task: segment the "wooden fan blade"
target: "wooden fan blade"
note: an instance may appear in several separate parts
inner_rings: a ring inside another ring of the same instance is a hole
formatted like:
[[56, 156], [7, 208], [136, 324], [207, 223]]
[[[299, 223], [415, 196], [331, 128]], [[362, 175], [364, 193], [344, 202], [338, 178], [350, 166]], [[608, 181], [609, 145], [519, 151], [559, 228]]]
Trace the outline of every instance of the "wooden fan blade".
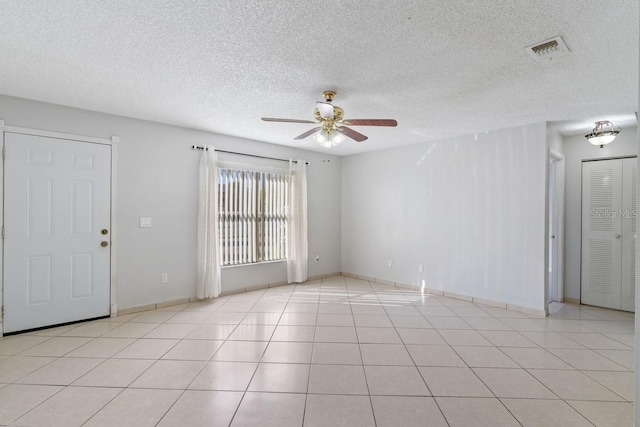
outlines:
[[279, 122], [296, 123], [315, 124], [318, 122], [306, 120], [292, 119], [278, 118], [274, 118], [262, 117], [261, 120], [271, 122]]
[[348, 125], [353, 125], [374, 126], [388, 126], [393, 127], [397, 126], [397, 121], [392, 119], [351, 119], [349, 120], [343, 120], [342, 123]]
[[353, 139], [358, 142], [360, 142], [364, 141], [369, 138], [368, 137], [356, 131], [345, 126], [339, 126], [335, 129], [339, 132]]
[[300, 135], [294, 138], [294, 140], [300, 140], [305, 138], [320, 130], [321, 128], [322, 127], [317, 127], [303, 133]]

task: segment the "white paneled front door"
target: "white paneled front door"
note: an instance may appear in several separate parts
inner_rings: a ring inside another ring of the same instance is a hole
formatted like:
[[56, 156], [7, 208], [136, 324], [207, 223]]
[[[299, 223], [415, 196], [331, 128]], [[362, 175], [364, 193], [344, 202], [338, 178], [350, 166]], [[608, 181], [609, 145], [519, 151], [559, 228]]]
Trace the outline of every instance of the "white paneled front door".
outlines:
[[635, 220], [636, 208], [635, 179], [637, 172], [637, 160], [634, 158], [584, 162], [582, 169], [582, 271], [581, 302], [585, 304], [634, 311], [635, 279]]
[[108, 315], [110, 311], [111, 159], [111, 146], [6, 132], [5, 137], [6, 156], [5, 169], [4, 308], [4, 333], [13, 332]]

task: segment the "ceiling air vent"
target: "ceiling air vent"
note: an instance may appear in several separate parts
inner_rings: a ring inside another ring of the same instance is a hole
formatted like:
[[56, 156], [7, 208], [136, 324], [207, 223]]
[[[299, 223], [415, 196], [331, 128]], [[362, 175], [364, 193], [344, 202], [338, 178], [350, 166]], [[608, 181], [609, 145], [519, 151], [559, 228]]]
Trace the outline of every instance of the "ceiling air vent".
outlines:
[[526, 47], [525, 49], [536, 61], [543, 62], [551, 62], [570, 51], [560, 36]]

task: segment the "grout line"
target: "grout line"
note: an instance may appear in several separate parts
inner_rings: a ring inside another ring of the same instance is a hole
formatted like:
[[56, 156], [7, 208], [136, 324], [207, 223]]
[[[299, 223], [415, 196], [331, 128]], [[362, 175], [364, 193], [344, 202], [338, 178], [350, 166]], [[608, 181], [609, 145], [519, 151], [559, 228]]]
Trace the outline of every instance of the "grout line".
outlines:
[[[369, 379], [366, 372], [360, 339], [358, 331], [358, 327], [356, 324], [352, 306], [351, 306], [352, 318], [354, 324], [354, 328], [356, 336], [357, 344], [360, 357], [362, 372], [365, 379], [365, 384], [367, 388], [367, 392], [369, 396], [369, 400], [374, 421], [374, 423], [377, 427], [377, 421], [369, 384]], [[376, 293], [376, 298], [379, 300]]]
[[[316, 310], [315, 322], [314, 327], [314, 341], [311, 347], [311, 356], [309, 362], [309, 369], [307, 381], [307, 392], [305, 396], [305, 400], [304, 405], [302, 422], [305, 423], [309, 393], [310, 384], [312, 372], [313, 360], [313, 356], [315, 348], [315, 335], [318, 324], [319, 310], [319, 299], [318, 302], [318, 306]], [[321, 284], [324, 279], [320, 279], [320, 284]]]

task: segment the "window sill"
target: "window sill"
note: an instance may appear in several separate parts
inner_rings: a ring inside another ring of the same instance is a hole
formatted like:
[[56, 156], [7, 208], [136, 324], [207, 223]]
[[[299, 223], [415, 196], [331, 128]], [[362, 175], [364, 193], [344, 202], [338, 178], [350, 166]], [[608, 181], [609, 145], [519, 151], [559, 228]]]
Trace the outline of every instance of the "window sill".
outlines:
[[282, 260], [264, 261], [261, 262], [242, 264], [229, 265], [221, 266], [221, 269], [231, 269], [235, 268], [244, 267], [259, 266], [267, 264], [284, 263], [288, 262], [287, 261], [286, 259]]

